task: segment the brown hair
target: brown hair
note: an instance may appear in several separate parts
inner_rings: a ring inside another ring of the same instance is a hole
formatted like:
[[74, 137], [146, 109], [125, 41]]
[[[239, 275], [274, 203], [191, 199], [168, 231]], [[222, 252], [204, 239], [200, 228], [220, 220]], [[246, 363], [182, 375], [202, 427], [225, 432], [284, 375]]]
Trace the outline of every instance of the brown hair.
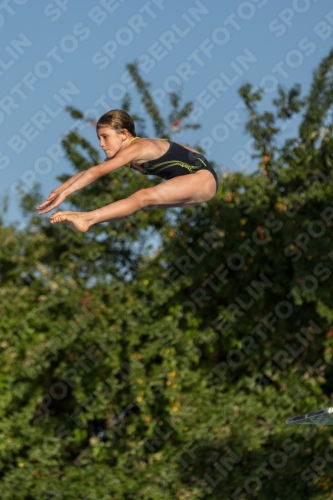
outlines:
[[136, 136], [135, 127], [134, 121], [128, 113], [122, 110], [116, 109], [115, 110], [111, 110], [102, 115], [97, 122], [96, 129], [106, 126], [110, 126], [113, 129], [118, 133], [123, 129], [127, 129], [131, 135]]

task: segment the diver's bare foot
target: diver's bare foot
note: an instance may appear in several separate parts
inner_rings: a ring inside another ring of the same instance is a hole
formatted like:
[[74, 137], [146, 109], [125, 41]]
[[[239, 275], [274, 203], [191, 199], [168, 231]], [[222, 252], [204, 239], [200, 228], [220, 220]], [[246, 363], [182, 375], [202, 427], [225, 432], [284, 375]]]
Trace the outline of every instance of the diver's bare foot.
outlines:
[[78, 232], [86, 232], [89, 228], [91, 226], [89, 216], [86, 212], [59, 211], [51, 215], [50, 220], [51, 224], [54, 224], [63, 222], [67, 223], [65, 224]]

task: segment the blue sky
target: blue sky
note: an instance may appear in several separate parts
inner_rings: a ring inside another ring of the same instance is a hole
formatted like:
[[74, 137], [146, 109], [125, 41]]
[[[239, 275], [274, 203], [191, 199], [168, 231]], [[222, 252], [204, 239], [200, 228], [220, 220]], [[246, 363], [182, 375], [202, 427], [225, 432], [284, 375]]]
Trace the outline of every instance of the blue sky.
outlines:
[[[1, 90], [0, 101], [0, 119], [1, 135], [0, 152], [1, 198], [7, 193], [10, 198], [9, 211], [4, 221], [24, 224], [18, 205], [17, 183], [22, 180], [25, 191], [29, 191], [35, 182], [40, 183], [44, 199], [59, 183], [55, 178], [64, 172], [75, 174], [59, 147], [62, 135], [75, 123], [63, 109], [69, 104], [96, 118], [109, 109], [119, 108], [124, 91], [131, 92], [134, 110], [143, 114], [138, 97], [127, 75], [125, 65], [139, 58], [141, 74], [147, 80], [164, 116], [169, 113], [167, 92], [182, 87], [183, 102], [194, 101], [196, 105], [191, 121], [201, 123], [201, 129], [188, 132], [174, 139], [192, 145], [199, 143], [206, 149], [206, 156], [220, 167], [235, 171], [255, 168], [255, 163], [247, 157], [250, 149], [249, 138], [244, 132], [245, 116], [237, 90], [244, 82], [266, 88], [265, 106], [275, 97], [277, 84], [288, 87], [300, 82], [304, 93], [308, 91], [313, 72], [332, 47], [333, 6], [328, 0], [181, 0], [142, 0], [136, 2], [127, 0], [81, 0], [58, 0], [38, 2], [31, 0], [5, 0], [0, 5], [0, 28], [1, 32], [0, 65]], [[98, 147], [95, 129], [87, 124], [81, 132]], [[286, 135], [296, 133], [296, 124], [291, 123], [285, 130]], [[147, 132], [153, 135], [152, 127], [148, 127]]]

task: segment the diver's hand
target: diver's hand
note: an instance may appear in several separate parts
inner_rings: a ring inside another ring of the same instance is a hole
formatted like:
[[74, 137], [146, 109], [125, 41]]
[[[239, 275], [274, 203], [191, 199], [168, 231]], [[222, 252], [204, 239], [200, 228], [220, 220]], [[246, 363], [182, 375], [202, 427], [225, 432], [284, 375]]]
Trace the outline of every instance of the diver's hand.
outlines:
[[66, 197], [66, 196], [62, 189], [60, 188], [55, 188], [57, 189], [53, 190], [49, 196], [44, 203], [35, 208], [38, 210], [40, 210], [39, 214], [44, 214], [55, 208], [65, 201]]

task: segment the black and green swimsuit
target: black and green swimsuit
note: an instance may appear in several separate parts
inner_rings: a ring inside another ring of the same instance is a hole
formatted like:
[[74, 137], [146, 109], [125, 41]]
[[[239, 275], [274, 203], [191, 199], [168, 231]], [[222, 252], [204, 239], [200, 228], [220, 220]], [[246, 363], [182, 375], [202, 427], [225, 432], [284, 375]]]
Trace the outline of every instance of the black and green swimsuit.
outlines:
[[128, 165], [133, 169], [136, 170], [145, 175], [155, 175], [167, 180], [176, 177], [195, 173], [200, 170], [209, 170], [214, 176], [216, 183], [216, 193], [218, 189], [218, 179], [215, 171], [204, 156], [202, 154], [193, 152], [182, 146], [172, 141], [167, 141], [170, 145], [166, 153], [157, 159], [140, 164], [141, 169], [137, 168], [132, 164]]

